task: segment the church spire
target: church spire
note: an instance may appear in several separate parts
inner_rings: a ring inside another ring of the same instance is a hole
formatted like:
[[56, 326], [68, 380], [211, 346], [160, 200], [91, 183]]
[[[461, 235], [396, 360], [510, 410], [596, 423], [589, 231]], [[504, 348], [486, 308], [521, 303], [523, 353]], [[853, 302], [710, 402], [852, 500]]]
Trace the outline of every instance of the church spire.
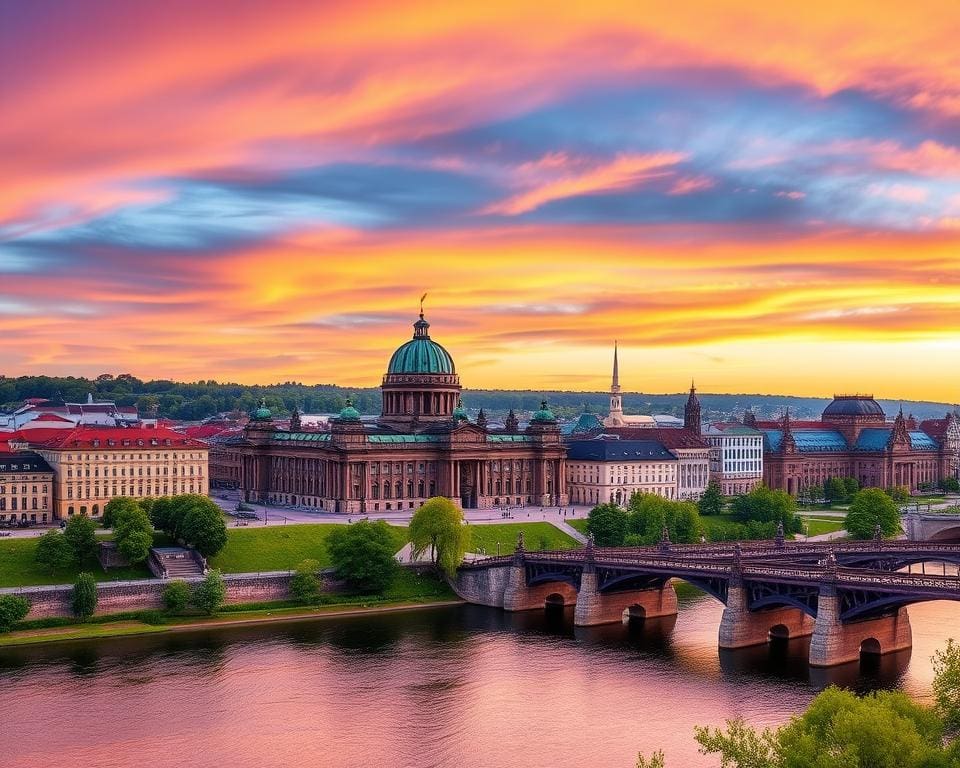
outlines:
[[697, 435], [701, 434], [702, 425], [701, 412], [701, 407], [697, 397], [694, 383], [692, 379], [689, 395], [684, 410], [684, 428], [689, 431]]
[[624, 422], [623, 417], [621, 394], [621, 390], [619, 382], [618, 354], [618, 346], [615, 340], [612, 379], [610, 393], [609, 415], [605, 423], [608, 426], [622, 426]]

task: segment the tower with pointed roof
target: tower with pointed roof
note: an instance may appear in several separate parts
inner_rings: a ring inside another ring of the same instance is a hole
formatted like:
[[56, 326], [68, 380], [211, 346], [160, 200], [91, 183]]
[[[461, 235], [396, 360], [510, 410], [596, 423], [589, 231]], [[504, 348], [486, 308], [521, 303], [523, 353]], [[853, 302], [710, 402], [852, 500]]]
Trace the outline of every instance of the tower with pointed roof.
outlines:
[[618, 345], [615, 340], [613, 361], [612, 380], [611, 379], [609, 414], [605, 424], [608, 426], [622, 426], [624, 422], [622, 404], [621, 389], [619, 380], [618, 357]]
[[684, 428], [689, 431], [699, 436], [702, 430], [701, 411], [701, 406], [696, 394], [695, 384], [692, 380], [689, 395], [684, 410]]

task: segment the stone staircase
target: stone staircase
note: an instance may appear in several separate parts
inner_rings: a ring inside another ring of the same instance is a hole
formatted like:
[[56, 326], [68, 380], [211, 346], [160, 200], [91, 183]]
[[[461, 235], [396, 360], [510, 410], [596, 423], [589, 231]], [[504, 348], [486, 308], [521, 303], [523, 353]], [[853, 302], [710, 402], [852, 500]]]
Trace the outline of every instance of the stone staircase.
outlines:
[[159, 578], [182, 579], [193, 577], [202, 577], [205, 572], [205, 560], [196, 552], [182, 547], [156, 547], [151, 550], [150, 563], [151, 569]]

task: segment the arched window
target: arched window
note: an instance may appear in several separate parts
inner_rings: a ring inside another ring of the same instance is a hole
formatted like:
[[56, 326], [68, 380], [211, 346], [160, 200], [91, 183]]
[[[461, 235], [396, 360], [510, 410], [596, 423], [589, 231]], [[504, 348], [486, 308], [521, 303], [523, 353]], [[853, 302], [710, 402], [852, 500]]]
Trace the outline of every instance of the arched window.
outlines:
[[391, 498], [390, 489], [390, 485], [388, 481], [383, 482], [383, 499], [387, 499]]
[[400, 499], [403, 496], [402, 491], [402, 484], [400, 480], [395, 483], [395, 492], [396, 498]]
[[425, 482], [421, 479], [418, 483], [418, 494], [417, 494], [420, 498], [424, 497], [425, 487]]
[[414, 493], [414, 486], [413, 481], [407, 481], [407, 497], [409, 498], [413, 497]]

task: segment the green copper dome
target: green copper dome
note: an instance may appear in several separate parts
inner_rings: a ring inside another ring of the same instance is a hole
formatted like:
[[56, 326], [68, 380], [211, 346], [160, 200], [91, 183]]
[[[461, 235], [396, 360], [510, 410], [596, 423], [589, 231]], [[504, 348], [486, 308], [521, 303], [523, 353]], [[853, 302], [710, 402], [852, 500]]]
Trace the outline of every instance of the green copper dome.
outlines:
[[452, 417], [454, 421], [468, 421], [468, 417], [465, 410], [463, 406], [462, 400], [458, 400], [457, 406], [453, 412]]
[[547, 407], [547, 400], [542, 400], [540, 409], [533, 414], [531, 421], [536, 422], [552, 422], [556, 421], [555, 417], [551, 410]]
[[266, 405], [265, 398], [262, 398], [258, 408], [252, 415], [252, 419], [256, 421], [270, 421], [272, 418], [272, 412]]
[[398, 348], [391, 357], [386, 374], [455, 374], [455, 366], [449, 353], [439, 344], [431, 340], [428, 333], [429, 324], [420, 314], [420, 318], [414, 325], [415, 332], [412, 340], [407, 342]]
[[339, 412], [339, 419], [345, 421], [360, 421], [360, 413], [353, 407], [352, 400], [348, 398], [346, 401], [345, 407]]

